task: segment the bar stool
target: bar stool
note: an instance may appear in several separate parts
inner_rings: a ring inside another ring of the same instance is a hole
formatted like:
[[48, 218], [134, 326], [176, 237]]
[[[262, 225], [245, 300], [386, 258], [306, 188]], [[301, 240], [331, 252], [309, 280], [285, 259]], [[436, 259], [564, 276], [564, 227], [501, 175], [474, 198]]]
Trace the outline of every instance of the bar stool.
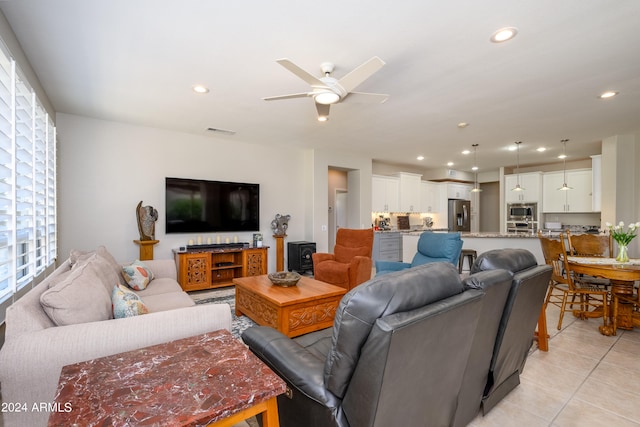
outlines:
[[462, 273], [463, 269], [464, 258], [466, 257], [468, 260], [469, 270], [470, 270], [473, 263], [477, 257], [477, 251], [472, 249], [462, 249], [460, 256], [458, 266], [460, 275]]

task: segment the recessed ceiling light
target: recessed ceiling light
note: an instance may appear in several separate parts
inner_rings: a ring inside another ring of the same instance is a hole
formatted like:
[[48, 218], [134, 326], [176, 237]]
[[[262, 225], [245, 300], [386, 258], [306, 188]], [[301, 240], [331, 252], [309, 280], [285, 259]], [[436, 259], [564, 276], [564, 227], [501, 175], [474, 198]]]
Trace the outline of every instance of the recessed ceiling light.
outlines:
[[499, 43], [507, 41], [513, 38], [517, 35], [518, 31], [515, 27], [504, 27], [494, 32], [490, 38], [490, 41], [494, 43]]
[[474, 171], [478, 170], [478, 166], [473, 166], [472, 169]]
[[506, 149], [508, 149], [508, 151], [515, 151], [517, 148], [517, 146], [510, 146]]
[[194, 85], [193, 87], [193, 91], [197, 93], [203, 94], [209, 92], [209, 89], [206, 87], [202, 85]]
[[328, 118], [327, 116], [318, 116], [318, 119], [317, 120], [321, 122], [325, 122], [329, 119]]
[[470, 150], [464, 150], [463, 149], [462, 154], [466, 155], [470, 154]]
[[541, 147], [537, 148], [537, 150], [538, 152], [542, 152], [546, 151], [546, 148], [544, 147]]
[[448, 161], [447, 166], [452, 166], [455, 164], [453, 162], [449, 162]]
[[418, 157], [417, 155], [417, 160], [421, 161], [424, 160], [424, 156], [420, 155]]
[[609, 91], [602, 93], [599, 97], [599, 98], [604, 99], [611, 98], [619, 94], [619, 92], [615, 91]]
[[462, 129], [463, 128], [465, 128], [469, 126], [469, 123], [463, 122], [459, 122], [457, 126]]

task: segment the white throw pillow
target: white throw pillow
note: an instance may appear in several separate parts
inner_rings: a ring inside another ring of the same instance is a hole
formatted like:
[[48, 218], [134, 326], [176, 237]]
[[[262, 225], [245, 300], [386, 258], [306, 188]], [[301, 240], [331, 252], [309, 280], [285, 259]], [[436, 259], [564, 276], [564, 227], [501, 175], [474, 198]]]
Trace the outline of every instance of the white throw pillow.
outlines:
[[[113, 319], [111, 297], [103, 284], [99, 268], [93, 263], [89, 262], [72, 270], [67, 277], [43, 293], [40, 297], [40, 302], [43, 309], [53, 322], [58, 326]], [[114, 282], [112, 286], [118, 283]]]

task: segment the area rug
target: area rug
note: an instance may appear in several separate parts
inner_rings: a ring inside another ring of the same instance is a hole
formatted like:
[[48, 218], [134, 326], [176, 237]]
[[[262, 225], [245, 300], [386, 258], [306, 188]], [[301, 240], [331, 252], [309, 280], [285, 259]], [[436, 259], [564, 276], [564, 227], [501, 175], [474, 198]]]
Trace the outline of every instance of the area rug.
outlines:
[[256, 325], [256, 323], [244, 315], [236, 316], [235, 311], [235, 286], [231, 286], [210, 291], [205, 291], [191, 292], [189, 294], [196, 304], [215, 304], [226, 303], [230, 305], [232, 318], [232, 327], [231, 334], [240, 340], [242, 332], [248, 328]]

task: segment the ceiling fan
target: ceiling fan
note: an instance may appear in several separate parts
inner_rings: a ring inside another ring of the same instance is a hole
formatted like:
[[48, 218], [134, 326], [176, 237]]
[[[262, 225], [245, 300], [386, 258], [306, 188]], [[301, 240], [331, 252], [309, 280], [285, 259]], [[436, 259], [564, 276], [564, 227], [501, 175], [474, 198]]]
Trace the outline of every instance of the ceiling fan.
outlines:
[[386, 64], [379, 57], [373, 57], [353, 70], [339, 80], [331, 76], [335, 68], [333, 63], [325, 62], [320, 65], [324, 77], [315, 77], [286, 58], [278, 59], [277, 62], [310, 85], [312, 90], [307, 92], [276, 96], [262, 98], [268, 101], [294, 98], [313, 97], [316, 107], [319, 121], [326, 121], [329, 115], [330, 105], [342, 102], [369, 102], [382, 103], [386, 101], [389, 95], [373, 93], [354, 92], [353, 90]]

